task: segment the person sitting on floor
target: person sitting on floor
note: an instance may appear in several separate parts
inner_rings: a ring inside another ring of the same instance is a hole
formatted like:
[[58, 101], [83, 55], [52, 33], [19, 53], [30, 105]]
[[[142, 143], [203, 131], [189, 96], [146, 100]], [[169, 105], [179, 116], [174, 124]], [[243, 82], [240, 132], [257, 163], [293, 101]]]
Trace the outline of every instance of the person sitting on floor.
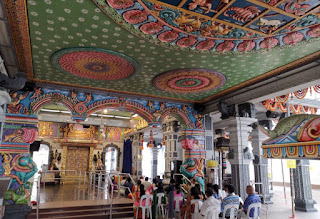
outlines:
[[220, 210], [221, 202], [213, 196], [214, 192], [209, 186], [206, 191], [206, 199], [203, 203], [201, 208], [200, 213], [203, 216], [205, 216], [206, 212], [207, 212], [208, 208], [213, 206], [214, 207], [217, 209], [218, 213], [220, 213]]
[[[246, 192], [248, 195], [248, 196], [245, 201], [243, 207], [243, 211], [239, 211], [239, 218], [247, 218], [247, 212], [250, 205], [254, 203], [261, 203], [261, 200], [259, 196], [255, 194], [255, 192], [253, 186], [249, 185], [246, 188]], [[254, 209], [251, 209], [249, 215], [249, 217], [253, 217], [254, 215]], [[260, 208], [258, 214], [260, 217]]]
[[129, 176], [124, 184], [124, 187], [127, 187], [125, 191], [125, 195], [127, 195], [127, 196], [132, 192], [133, 186], [133, 182], [132, 184], [131, 179]]
[[[222, 208], [224, 211], [225, 206], [229, 204], [234, 204], [239, 206], [240, 204], [240, 200], [239, 196], [235, 194], [235, 191], [233, 186], [231, 185], [226, 185], [225, 188], [225, 190], [228, 195], [223, 199], [222, 204]], [[225, 214], [226, 218], [230, 218], [230, 209], [228, 209]], [[235, 211], [235, 216], [237, 215], [237, 211]]]

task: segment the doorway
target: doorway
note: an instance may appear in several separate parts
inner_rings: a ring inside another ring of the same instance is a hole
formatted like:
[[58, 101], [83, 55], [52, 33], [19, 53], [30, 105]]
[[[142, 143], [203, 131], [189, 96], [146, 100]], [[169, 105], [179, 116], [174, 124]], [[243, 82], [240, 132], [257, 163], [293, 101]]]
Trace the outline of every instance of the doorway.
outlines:
[[[85, 172], [83, 171], [88, 171], [89, 155], [89, 147], [68, 147], [67, 154], [66, 170], [75, 170], [79, 172], [80, 171]], [[66, 175], [73, 175], [76, 173], [72, 172], [67, 172]]]

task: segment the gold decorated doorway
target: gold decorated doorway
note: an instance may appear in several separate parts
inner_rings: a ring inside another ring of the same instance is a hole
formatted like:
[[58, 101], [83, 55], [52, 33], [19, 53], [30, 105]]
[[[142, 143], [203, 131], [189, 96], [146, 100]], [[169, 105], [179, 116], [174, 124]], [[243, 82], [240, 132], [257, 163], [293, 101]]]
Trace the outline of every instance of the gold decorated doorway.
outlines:
[[[76, 170], [79, 174], [80, 170], [82, 173], [89, 170], [89, 147], [69, 147], [67, 148], [66, 165], [66, 170]], [[76, 173], [72, 172], [67, 172], [66, 175], [73, 175]]]

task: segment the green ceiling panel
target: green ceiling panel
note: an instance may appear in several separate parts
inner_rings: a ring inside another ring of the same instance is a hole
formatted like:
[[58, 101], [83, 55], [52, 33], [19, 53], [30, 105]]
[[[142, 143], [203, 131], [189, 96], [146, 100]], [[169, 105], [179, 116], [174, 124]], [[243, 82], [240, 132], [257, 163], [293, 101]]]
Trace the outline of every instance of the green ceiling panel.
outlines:
[[[155, 45], [129, 33], [128, 31], [123, 29], [99, 9], [91, 0], [57, 0], [27, 1], [30, 32], [35, 79], [65, 83], [72, 85], [86, 86], [137, 93], [143, 95], [156, 95], [160, 97], [176, 98], [194, 101], [198, 101], [224, 90], [261, 75], [269, 71], [292, 62], [320, 50], [320, 44], [317, 38], [292, 46], [286, 46], [268, 51], [260, 50], [256, 52], [223, 54], [197, 53], [162, 47]], [[68, 47], [93, 47], [111, 50], [130, 57], [138, 62], [141, 69], [134, 76], [115, 81], [97, 80], [82, 78], [68, 73], [62, 72], [53, 67], [50, 61], [51, 56], [57, 51]], [[222, 73], [226, 78], [226, 83], [219, 89], [196, 93], [171, 93], [159, 90], [153, 86], [152, 81], [154, 77], [163, 72], [181, 68], [200, 68], [207, 69]]]

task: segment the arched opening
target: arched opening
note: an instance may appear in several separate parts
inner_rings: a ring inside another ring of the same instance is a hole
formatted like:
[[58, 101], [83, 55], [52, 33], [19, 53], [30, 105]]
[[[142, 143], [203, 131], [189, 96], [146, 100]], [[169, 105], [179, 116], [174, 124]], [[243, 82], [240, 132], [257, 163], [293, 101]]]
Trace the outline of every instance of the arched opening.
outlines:
[[105, 169], [108, 173], [109, 172], [119, 171], [120, 152], [120, 148], [117, 145], [113, 144], [108, 144], [104, 149], [104, 161]]
[[[48, 145], [47, 144], [43, 144], [41, 143], [38, 151], [34, 151], [32, 156], [33, 160], [36, 164], [39, 170], [47, 170], [49, 165], [49, 159], [50, 149]], [[36, 180], [38, 178], [39, 174], [37, 171], [34, 176]]]

